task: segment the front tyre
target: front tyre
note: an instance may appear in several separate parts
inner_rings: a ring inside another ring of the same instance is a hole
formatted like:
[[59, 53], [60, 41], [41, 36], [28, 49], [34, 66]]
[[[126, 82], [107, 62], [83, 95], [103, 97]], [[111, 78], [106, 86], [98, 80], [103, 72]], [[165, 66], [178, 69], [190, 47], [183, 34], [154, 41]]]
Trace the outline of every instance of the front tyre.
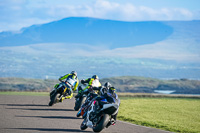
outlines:
[[85, 118], [84, 120], [81, 124], [80, 128], [82, 129], [80, 130], [85, 130], [87, 127]]
[[104, 128], [104, 126], [105, 128], [109, 121], [109, 115], [107, 114], [103, 114], [102, 118], [101, 119], [98, 124], [94, 127], [93, 126], [93, 131], [96, 132], [101, 132]]
[[56, 101], [59, 96], [59, 94], [58, 93], [54, 93], [54, 95], [53, 93], [51, 97], [50, 95], [50, 99], [49, 106], [52, 106], [55, 102], [56, 104]]
[[79, 97], [79, 100], [76, 100], [74, 110], [77, 111], [79, 110], [81, 106], [84, 102], [86, 99], [86, 97], [82, 97], [81, 100]]
[[52, 94], [55, 93], [55, 89], [50, 92], [50, 98]]
[[80, 106], [80, 100], [79, 102], [80, 97], [78, 100], [76, 99], [74, 110], [77, 111], [79, 110]]
[[76, 116], [79, 117], [81, 116], [81, 109], [80, 109]]

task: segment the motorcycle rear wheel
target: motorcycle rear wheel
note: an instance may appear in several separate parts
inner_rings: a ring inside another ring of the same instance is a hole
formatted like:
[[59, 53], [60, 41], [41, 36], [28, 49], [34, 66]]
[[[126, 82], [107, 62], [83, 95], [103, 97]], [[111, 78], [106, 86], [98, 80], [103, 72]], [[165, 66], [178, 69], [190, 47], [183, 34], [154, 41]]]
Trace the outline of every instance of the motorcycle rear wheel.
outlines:
[[107, 114], [103, 114], [102, 118], [101, 119], [98, 124], [94, 127], [93, 126], [93, 131], [96, 132], [101, 132], [104, 128], [104, 126], [105, 128], [109, 121], [109, 115]]

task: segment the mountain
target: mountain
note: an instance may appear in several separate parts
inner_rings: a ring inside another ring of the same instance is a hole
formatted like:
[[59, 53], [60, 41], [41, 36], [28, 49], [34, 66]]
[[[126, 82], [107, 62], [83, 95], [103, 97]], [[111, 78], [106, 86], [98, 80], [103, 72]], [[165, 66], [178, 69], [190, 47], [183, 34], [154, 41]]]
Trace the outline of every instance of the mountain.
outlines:
[[34, 25], [30, 27], [22, 29], [20, 33], [4, 32], [0, 34], [0, 38], [1, 46], [20, 46], [39, 43], [79, 43], [93, 45], [105, 45], [111, 48], [127, 47], [145, 44], [149, 44], [164, 40], [173, 32], [173, 28], [161, 22], [152, 21], [144, 22], [128, 22], [118, 21], [106, 20], [91, 18], [75, 18], [71, 17], [73, 18], [68, 18], [53, 22], [41, 25]]
[[71, 17], [49, 23], [40, 25], [34, 25], [30, 27], [24, 28], [19, 32], [0, 32], [0, 73], [1, 77], [15, 77], [38, 78], [57, 78], [60, 76], [75, 70], [78, 72], [79, 78], [86, 78], [90, 77], [94, 74], [97, 74], [101, 78], [120, 76], [139, 76], [170, 79], [177, 78], [200, 79], [200, 41], [199, 37], [200, 33], [200, 21], [155, 21], [133, 22], [128, 22], [90, 18], [75, 18]]

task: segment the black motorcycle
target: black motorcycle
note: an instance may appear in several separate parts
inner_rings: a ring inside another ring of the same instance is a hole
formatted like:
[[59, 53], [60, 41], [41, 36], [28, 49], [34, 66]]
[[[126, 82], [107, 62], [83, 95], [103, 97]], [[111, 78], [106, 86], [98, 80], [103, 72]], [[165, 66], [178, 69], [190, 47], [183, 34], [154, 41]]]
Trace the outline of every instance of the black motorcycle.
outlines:
[[75, 96], [75, 103], [74, 110], [77, 111], [79, 110], [81, 106], [85, 101], [88, 93], [83, 91], [82, 87], [80, 86], [79, 85], [78, 92], [80, 91], [82, 92], [77, 94], [79, 95]]
[[87, 92], [85, 92], [85, 96], [87, 94], [85, 102], [81, 105], [81, 107], [76, 116], [78, 117], [82, 116], [82, 118], [85, 118], [87, 114], [88, 109], [90, 106], [90, 104], [89, 104], [92, 99], [98, 96], [98, 94], [95, 94], [97, 93], [93, 90], [89, 90], [91, 91], [87, 90]]
[[[113, 124], [114, 118], [113, 120], [113, 116], [117, 114], [118, 112], [120, 101], [117, 97], [116, 99], [111, 97], [108, 99], [102, 96], [102, 97], [98, 98], [101, 99], [97, 101], [97, 100], [95, 97], [89, 104], [90, 106], [87, 112], [87, 115], [80, 126], [81, 130], [84, 130], [89, 127], [93, 129], [94, 132], [99, 132], [103, 130], [106, 126], [106, 128]], [[107, 95], [113, 95], [111, 94], [107, 93], [109, 94]]]
[[51, 105], [58, 103], [62, 98], [63, 97], [71, 95], [70, 92], [71, 94], [73, 86], [70, 84], [70, 82], [65, 81], [67, 82], [62, 82], [57, 85], [50, 93], [50, 99], [49, 106], [53, 106]]

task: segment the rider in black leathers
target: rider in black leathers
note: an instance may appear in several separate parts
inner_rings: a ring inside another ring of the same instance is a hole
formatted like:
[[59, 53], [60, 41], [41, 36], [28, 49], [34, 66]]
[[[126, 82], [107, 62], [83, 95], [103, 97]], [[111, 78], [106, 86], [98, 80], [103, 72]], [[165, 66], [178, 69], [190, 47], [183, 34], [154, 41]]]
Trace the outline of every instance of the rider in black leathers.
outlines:
[[[99, 103], [100, 100], [104, 98], [107, 99], [108, 102], [111, 103], [116, 102], [120, 102], [120, 100], [118, 98], [117, 94], [115, 92], [115, 88], [108, 82], [107, 81], [104, 85], [104, 86], [96, 88], [92, 88], [95, 90], [99, 90], [100, 92], [100, 97], [97, 97], [95, 98], [98, 103]], [[115, 125], [117, 116], [118, 113], [115, 113], [117, 114], [111, 116], [112, 118], [112, 123], [110, 124]]]

